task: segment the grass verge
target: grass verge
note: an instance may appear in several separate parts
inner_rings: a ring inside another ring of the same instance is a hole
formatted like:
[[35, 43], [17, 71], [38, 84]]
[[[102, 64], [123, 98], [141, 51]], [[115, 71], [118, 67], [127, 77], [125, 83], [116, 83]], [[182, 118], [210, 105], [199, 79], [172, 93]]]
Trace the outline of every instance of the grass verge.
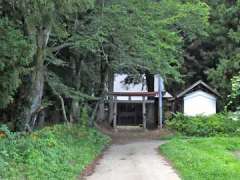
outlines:
[[212, 137], [210, 138], [197, 138], [183, 139], [179, 138], [171, 139], [169, 143], [165, 144], [160, 147], [160, 151], [166, 158], [170, 160], [175, 169], [179, 172], [180, 175], [183, 180], [240, 180], [240, 161], [238, 157], [233, 152], [240, 150], [240, 137]]
[[110, 141], [110, 139], [95, 129], [86, 130], [75, 125], [68, 126], [64, 125], [57, 125], [52, 127], [48, 127], [30, 134], [23, 135], [0, 139], [0, 179], [8, 180], [23, 179], [33, 180], [37, 179], [62, 180], [67, 180], [75, 179], [79, 176], [86, 166], [90, 163], [97, 157]]

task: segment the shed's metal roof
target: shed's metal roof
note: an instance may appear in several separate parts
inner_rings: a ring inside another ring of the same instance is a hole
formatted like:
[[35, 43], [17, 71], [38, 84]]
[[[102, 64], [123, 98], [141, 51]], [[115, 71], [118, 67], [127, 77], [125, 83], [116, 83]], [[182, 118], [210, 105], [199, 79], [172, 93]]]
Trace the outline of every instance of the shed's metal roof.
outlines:
[[209, 86], [204, 82], [201, 80], [198, 81], [188, 88], [179, 94], [178, 93], [177, 98], [179, 98], [185, 95], [186, 94], [194, 88], [199, 85], [201, 85], [207, 89], [215, 95], [220, 97], [220, 94], [215, 90]]

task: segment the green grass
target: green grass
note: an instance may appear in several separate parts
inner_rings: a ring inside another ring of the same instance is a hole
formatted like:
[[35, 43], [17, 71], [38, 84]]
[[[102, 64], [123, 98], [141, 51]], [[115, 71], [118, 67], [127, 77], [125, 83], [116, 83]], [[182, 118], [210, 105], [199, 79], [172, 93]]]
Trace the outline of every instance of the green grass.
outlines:
[[80, 128], [76, 125], [67, 126], [63, 125], [57, 125], [52, 127], [48, 127], [33, 133], [18, 137], [12, 136], [14, 137], [0, 139], [0, 179], [8, 180], [20, 180], [24, 179], [33, 180], [37, 179], [42, 180], [48, 179], [49, 180], [66, 180], [76, 179], [88, 164], [96, 158], [110, 141], [108, 137], [93, 129], [88, 130]]
[[186, 139], [176, 138], [169, 141], [169, 143], [165, 144], [160, 147], [160, 151], [165, 157], [171, 161], [174, 168], [178, 171], [180, 175], [183, 180], [240, 180], [240, 160], [234, 155], [234, 151], [240, 150], [240, 137], [212, 137], [210, 138], [192, 138]]

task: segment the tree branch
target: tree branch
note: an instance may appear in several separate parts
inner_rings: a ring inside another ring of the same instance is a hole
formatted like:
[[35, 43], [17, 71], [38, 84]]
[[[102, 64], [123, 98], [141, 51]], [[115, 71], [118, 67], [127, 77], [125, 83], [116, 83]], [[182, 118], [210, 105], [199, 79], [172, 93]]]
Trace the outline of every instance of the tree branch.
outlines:
[[67, 43], [64, 43], [58, 46], [52, 47], [50, 48], [51, 52], [55, 52], [59, 51], [64, 48], [69, 47], [74, 45], [74, 43], [69, 43], [71, 42]]

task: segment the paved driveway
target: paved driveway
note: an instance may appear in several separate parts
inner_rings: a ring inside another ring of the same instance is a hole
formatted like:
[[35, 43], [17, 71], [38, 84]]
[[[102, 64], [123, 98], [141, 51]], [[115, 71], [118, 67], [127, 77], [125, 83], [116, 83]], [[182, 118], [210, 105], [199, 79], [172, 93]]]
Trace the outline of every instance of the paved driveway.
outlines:
[[165, 142], [156, 140], [141, 140], [143, 141], [130, 142], [126, 144], [113, 144], [105, 153], [103, 157], [100, 161], [96, 167], [95, 172], [90, 176], [86, 177], [86, 180], [180, 180], [179, 176], [176, 173], [168, 163], [164, 159], [158, 152], [158, 147]]

